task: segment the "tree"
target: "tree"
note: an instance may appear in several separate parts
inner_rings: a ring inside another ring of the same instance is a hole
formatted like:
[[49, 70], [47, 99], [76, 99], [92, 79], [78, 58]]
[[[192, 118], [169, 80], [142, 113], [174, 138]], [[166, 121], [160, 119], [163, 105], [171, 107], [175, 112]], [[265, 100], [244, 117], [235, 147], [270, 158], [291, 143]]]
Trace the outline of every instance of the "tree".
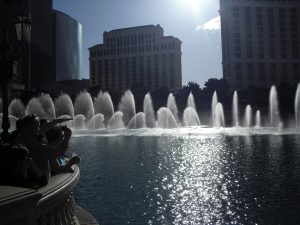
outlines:
[[224, 78], [219, 79], [215, 78], [210, 78], [205, 82], [203, 90], [212, 94], [213, 94], [214, 91], [217, 91], [219, 93], [227, 93], [229, 89], [229, 84], [228, 86], [227, 80], [223, 79]]
[[148, 90], [142, 83], [136, 83], [132, 85], [130, 89], [133, 95], [134, 95], [136, 108], [136, 112], [142, 112], [143, 110], [143, 106], [144, 96], [147, 94]]

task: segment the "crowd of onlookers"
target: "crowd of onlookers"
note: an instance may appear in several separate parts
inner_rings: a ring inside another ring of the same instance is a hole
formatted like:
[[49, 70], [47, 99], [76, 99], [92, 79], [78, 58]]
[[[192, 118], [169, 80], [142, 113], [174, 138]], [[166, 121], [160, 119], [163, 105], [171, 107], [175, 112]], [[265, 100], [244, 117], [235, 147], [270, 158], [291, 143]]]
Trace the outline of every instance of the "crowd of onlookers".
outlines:
[[24, 187], [38, 187], [46, 185], [50, 177], [59, 173], [72, 173], [74, 168], [73, 165], [80, 163], [80, 158], [74, 154], [70, 157], [67, 157], [68, 151], [68, 146], [72, 133], [71, 129], [66, 126], [62, 126], [61, 124], [71, 119], [56, 119], [50, 122], [44, 119], [40, 119], [34, 115], [29, 115], [16, 121], [16, 130], [10, 133], [9, 140], [4, 144], [1, 139], [0, 161], [0, 185], [6, 185]]

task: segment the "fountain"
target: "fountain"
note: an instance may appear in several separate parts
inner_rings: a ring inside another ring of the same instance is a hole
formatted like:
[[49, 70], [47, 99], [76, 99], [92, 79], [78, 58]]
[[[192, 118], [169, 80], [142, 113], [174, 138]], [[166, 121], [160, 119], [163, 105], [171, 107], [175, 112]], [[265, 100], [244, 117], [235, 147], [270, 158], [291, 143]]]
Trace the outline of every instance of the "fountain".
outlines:
[[233, 120], [232, 124], [234, 128], [235, 127], [239, 126], [239, 121], [238, 106], [238, 95], [236, 91], [234, 91], [233, 99], [232, 104], [232, 122]]
[[113, 116], [114, 112], [114, 108], [112, 100], [110, 94], [107, 92], [102, 93], [101, 91], [100, 91], [97, 96], [94, 100], [94, 104], [95, 114], [100, 113], [104, 115], [104, 120], [105, 124], [107, 123], [109, 119]]
[[216, 105], [215, 110], [214, 120], [215, 124], [214, 122], [214, 127], [225, 127], [225, 122], [224, 113], [223, 106], [222, 104], [218, 102]]
[[261, 115], [260, 110], [257, 110], [256, 113], [256, 118], [255, 127], [259, 128], [260, 126], [261, 128]]
[[74, 106], [74, 111], [75, 115], [82, 114], [86, 119], [86, 121], [88, 121], [93, 118], [94, 114], [94, 108], [92, 99], [90, 95], [87, 91], [82, 91], [84, 92], [80, 92], [79, 94], [76, 98]]
[[215, 114], [216, 107], [218, 103], [218, 100], [217, 93], [216, 90], [213, 94], [211, 106], [211, 114], [212, 126], [215, 127], [216, 125], [216, 112]]
[[183, 117], [183, 122], [185, 126], [199, 126], [200, 124], [200, 120], [195, 109], [196, 108], [194, 108], [190, 106], [188, 107], [184, 110]]
[[163, 107], [159, 109], [157, 113], [158, 120], [157, 121], [158, 127], [163, 128], [171, 129], [172, 128], [177, 128], [177, 124], [175, 119], [172, 113], [168, 108], [164, 107]]
[[[156, 112], [154, 110], [151, 96], [149, 92], [144, 96], [143, 111], [136, 113], [135, 106], [135, 100], [131, 91], [127, 90], [122, 97], [118, 106], [119, 110], [116, 113], [111, 98], [108, 92], [99, 92], [93, 101], [89, 93], [86, 90], [78, 94], [75, 100], [74, 107], [70, 97], [66, 94], [62, 94], [53, 102], [49, 95], [45, 94], [40, 95], [31, 99], [25, 108], [24, 104], [18, 99], [12, 100], [9, 107], [9, 113], [13, 121], [17, 118], [21, 118], [25, 115], [34, 114], [41, 118], [45, 118], [51, 120], [54, 118], [74, 118], [73, 122], [66, 123], [76, 129], [87, 129], [91, 130], [95, 129], [146, 128], [144, 127], [153, 128], [175, 128], [187, 126], [200, 126], [201, 124], [199, 116], [196, 107], [193, 94], [189, 94], [186, 107], [182, 112], [182, 120], [179, 119], [177, 105], [173, 94], [169, 94], [167, 104]], [[270, 90], [269, 101], [269, 126], [279, 128], [283, 126], [280, 116], [276, 87], [272, 86]], [[214, 92], [212, 97], [211, 106], [211, 127], [225, 127], [225, 119], [223, 105], [218, 100], [217, 92]], [[243, 126], [247, 128], [254, 126], [259, 129], [262, 123], [261, 112], [257, 110], [255, 116], [255, 122], [252, 118], [252, 110], [250, 105], [246, 105]], [[238, 95], [236, 90], [233, 95], [232, 108], [232, 127], [239, 127], [239, 118]], [[298, 128], [300, 125], [300, 83], [295, 94], [295, 123]]]
[[[80, 114], [79, 114], [74, 117], [73, 126], [76, 129], [83, 129], [85, 128], [86, 118], [84, 115]], [[90, 124], [89, 124], [89, 126], [94, 126]]]
[[0, 98], [0, 113], [2, 114], [3, 105], [2, 98]]
[[143, 110], [145, 115], [145, 118], [146, 126], [150, 128], [154, 128], [155, 126], [155, 116], [153, 108], [152, 99], [150, 93], [147, 93], [144, 98], [143, 106]]
[[295, 120], [296, 128], [299, 128], [300, 126], [300, 120], [299, 122], [300, 114], [300, 82], [297, 86], [297, 89], [295, 97], [295, 101], [294, 105], [295, 109]]
[[252, 126], [252, 109], [250, 105], [247, 105], [245, 111], [244, 122], [244, 126], [249, 128], [250, 127]]
[[270, 125], [271, 127], [275, 127], [279, 128], [282, 127], [282, 122], [280, 117], [279, 108], [277, 93], [276, 87], [273, 85], [270, 90], [269, 101], [269, 109], [270, 121]]
[[144, 128], [146, 127], [145, 114], [142, 112], [140, 112], [136, 114], [129, 122], [127, 128], [132, 129]]
[[177, 123], [179, 122], [178, 114], [178, 110], [174, 95], [171, 93], [170, 93], [167, 100], [167, 107], [172, 113]]
[[87, 128], [91, 130], [96, 129], [100, 129], [105, 128], [104, 121], [104, 115], [100, 113], [96, 114], [92, 117], [93, 118], [89, 120], [86, 126]]
[[72, 118], [74, 118], [74, 109], [72, 101], [68, 94], [61, 94], [55, 101], [54, 103], [55, 107], [55, 112], [57, 117], [64, 116], [62, 115], [67, 115]]
[[8, 110], [9, 114], [17, 118], [23, 118], [25, 115], [25, 107], [21, 100], [19, 99], [13, 99], [10, 104]]
[[127, 90], [122, 97], [120, 102], [119, 105], [119, 111], [123, 112], [123, 120], [126, 126], [127, 124], [128, 126], [129, 121], [133, 118], [136, 113], [135, 106], [135, 102], [134, 97], [131, 91], [129, 90]]
[[116, 111], [118, 112], [115, 112], [113, 116], [108, 120], [107, 124], [107, 128], [110, 129], [117, 129], [124, 128], [125, 126], [123, 120], [123, 113], [120, 111]]
[[38, 101], [39, 101], [46, 114], [46, 119], [51, 120], [55, 119], [56, 117], [55, 111], [55, 107], [53, 102], [52, 99], [49, 94], [40, 94], [38, 97]]
[[193, 94], [191, 93], [193, 92], [191, 92], [188, 97], [187, 103], [187, 107], [191, 107], [195, 109], [196, 109], [194, 98]]
[[26, 115], [30, 115], [34, 114], [38, 116], [40, 118], [47, 118], [46, 112], [44, 110], [42, 106], [37, 98], [33, 98], [28, 102], [25, 113]]

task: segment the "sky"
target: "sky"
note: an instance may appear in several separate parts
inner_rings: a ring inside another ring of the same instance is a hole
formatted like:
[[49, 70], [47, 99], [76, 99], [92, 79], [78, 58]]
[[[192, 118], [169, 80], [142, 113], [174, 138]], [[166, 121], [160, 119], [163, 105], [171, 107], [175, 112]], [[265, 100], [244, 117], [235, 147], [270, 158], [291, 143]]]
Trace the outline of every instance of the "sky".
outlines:
[[82, 74], [83, 78], [89, 78], [89, 73], [88, 48], [92, 46], [103, 42], [103, 32], [115, 29], [152, 24], [155, 25], [160, 24], [164, 30], [164, 35], [178, 37], [182, 42], [182, 75], [183, 85], [185, 85], [190, 81], [197, 82], [202, 87], [209, 78], [222, 78], [221, 55], [221, 38], [219, 12], [219, 0], [53, 0], [53, 8], [65, 13], [72, 17], [81, 23], [83, 32], [82, 35], [83, 41], [82, 45], [83, 49], [83, 65]]

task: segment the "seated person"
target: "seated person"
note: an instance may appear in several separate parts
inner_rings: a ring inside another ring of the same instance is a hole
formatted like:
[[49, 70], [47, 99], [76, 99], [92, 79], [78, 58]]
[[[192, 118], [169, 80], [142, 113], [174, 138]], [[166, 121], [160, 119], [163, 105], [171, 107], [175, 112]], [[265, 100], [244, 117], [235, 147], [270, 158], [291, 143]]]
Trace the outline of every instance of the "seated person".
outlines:
[[[61, 156], [50, 160], [51, 171], [52, 175], [54, 175], [58, 173], [62, 173], [67, 172], [73, 173], [75, 171], [72, 169], [72, 165], [77, 164], [80, 162], [80, 157], [79, 157], [75, 154], [66, 164], [64, 156]], [[55, 146], [60, 142], [63, 140], [64, 135], [64, 131], [69, 128], [65, 126], [59, 127], [61, 126], [56, 126], [48, 130], [45, 134], [47, 142], [50, 145]]]
[[34, 115], [30, 115], [32, 116], [27, 116], [22, 119], [19, 127], [18, 134], [14, 137], [13, 144], [21, 144], [25, 146], [30, 152], [30, 156], [38, 167], [42, 170], [47, 180], [48, 180], [50, 176], [50, 172], [49, 161], [63, 155], [68, 147], [68, 143], [72, 133], [70, 129], [66, 128], [64, 132], [64, 138], [55, 146], [49, 145], [44, 143], [39, 139], [39, 135], [50, 129], [52, 125], [52, 128], [58, 121], [54, 121], [47, 123], [40, 130], [40, 126], [39, 119]]
[[8, 185], [22, 187], [26, 187], [43, 186], [47, 184], [47, 181], [41, 170], [37, 167], [33, 161], [29, 156], [29, 152], [27, 148], [21, 145], [17, 145], [12, 147], [6, 151], [5, 157], [5, 161], [3, 161], [3, 167], [6, 172], [4, 177], [2, 177], [1, 183], [4, 185]]

